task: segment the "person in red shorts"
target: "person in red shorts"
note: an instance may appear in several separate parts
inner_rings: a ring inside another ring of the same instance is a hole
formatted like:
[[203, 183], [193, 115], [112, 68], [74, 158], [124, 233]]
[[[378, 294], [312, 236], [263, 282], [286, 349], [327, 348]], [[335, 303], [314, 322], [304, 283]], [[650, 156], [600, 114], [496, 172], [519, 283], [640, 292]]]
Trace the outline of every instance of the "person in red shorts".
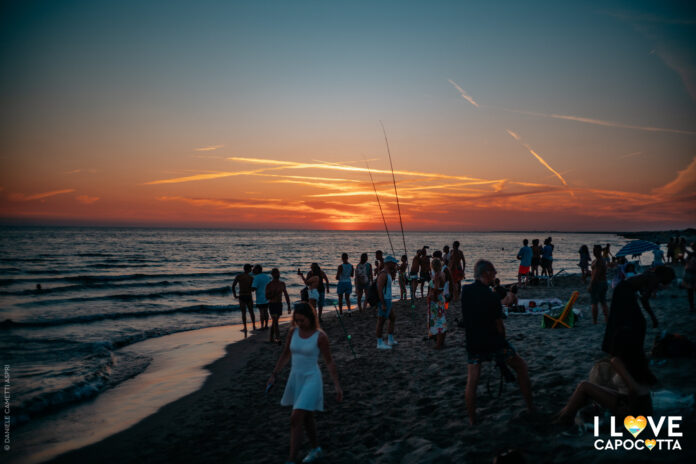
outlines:
[[518, 273], [518, 285], [522, 286], [522, 278], [525, 278], [524, 286], [526, 287], [528, 283], [530, 270], [532, 262], [533, 255], [533, 251], [528, 245], [528, 240], [524, 238], [523, 243], [523, 247], [518, 251], [517, 258], [520, 262]]

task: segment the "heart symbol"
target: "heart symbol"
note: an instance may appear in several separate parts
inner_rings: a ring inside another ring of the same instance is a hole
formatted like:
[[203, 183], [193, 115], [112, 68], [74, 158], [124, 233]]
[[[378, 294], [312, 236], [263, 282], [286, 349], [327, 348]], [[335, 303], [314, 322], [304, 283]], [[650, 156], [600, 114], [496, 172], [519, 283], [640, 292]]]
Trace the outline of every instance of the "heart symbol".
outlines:
[[645, 439], [645, 443], [646, 447], [651, 451], [656, 444], [656, 440], [654, 439]]
[[643, 416], [638, 416], [637, 418], [632, 416], [627, 416], [624, 421], [624, 425], [627, 430], [634, 436], [634, 438], [638, 436], [645, 428], [647, 424], [647, 419]]

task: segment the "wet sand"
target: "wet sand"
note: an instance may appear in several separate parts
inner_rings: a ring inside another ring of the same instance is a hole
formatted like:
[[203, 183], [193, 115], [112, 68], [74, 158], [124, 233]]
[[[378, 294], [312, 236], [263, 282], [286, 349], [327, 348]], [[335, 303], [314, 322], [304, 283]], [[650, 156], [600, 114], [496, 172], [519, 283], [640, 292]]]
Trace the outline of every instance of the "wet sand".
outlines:
[[[477, 401], [480, 424], [469, 426], [464, 399], [467, 366], [463, 331], [453, 321], [460, 316], [459, 304], [449, 308], [449, 330], [444, 351], [433, 350], [433, 342], [423, 340], [426, 330], [425, 300], [419, 300], [416, 310], [396, 302], [398, 346], [389, 352], [375, 349], [375, 320], [370, 312], [343, 318], [358, 357], [354, 359], [338, 319], [326, 315], [323, 326], [330, 339], [345, 394], [343, 403], [336, 403], [330, 378], [321, 361], [324, 379], [325, 412], [317, 414], [318, 440], [326, 452], [325, 463], [428, 463], [491, 462], [497, 452], [511, 448], [521, 450], [529, 463], [558, 462], [691, 462], [696, 455], [694, 416], [686, 417], [682, 427], [681, 451], [647, 451], [615, 452], [594, 450], [592, 432], [577, 436], [550, 423], [553, 416], [563, 406], [579, 382], [586, 379], [593, 363], [603, 356], [600, 347], [605, 325], [591, 323], [589, 297], [578, 275], [559, 278], [555, 288], [537, 287], [520, 290], [520, 298], [556, 297], [566, 301], [574, 289], [581, 292], [576, 306], [584, 316], [573, 329], [553, 330], [540, 328], [541, 315], [512, 315], [505, 321], [508, 338], [528, 364], [537, 412], [528, 415], [517, 384], [505, 384], [502, 396], [498, 397], [499, 375], [489, 364], [484, 365]], [[201, 389], [169, 405], [129, 429], [87, 447], [59, 456], [52, 463], [80, 462], [185, 462], [284, 463], [288, 450], [290, 409], [279, 405], [290, 366], [278, 378], [278, 384], [267, 396], [264, 392], [265, 383], [279, 355], [280, 347], [266, 342], [267, 332], [228, 346], [226, 356], [208, 366], [212, 372]], [[685, 290], [673, 288], [661, 292], [651, 303], [661, 324], [658, 329], [648, 328], [645, 345], [649, 347], [662, 329], [696, 339], [696, 315], [689, 314]], [[660, 382], [656, 389], [693, 395], [696, 390], [696, 359], [670, 359], [652, 367]], [[300, 456], [307, 452], [307, 442]]]

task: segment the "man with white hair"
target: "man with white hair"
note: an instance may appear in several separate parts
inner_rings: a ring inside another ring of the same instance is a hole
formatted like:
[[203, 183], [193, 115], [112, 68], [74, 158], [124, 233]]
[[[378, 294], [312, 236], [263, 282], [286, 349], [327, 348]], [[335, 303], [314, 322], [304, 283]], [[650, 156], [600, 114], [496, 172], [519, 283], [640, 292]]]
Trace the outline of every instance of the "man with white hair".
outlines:
[[466, 345], [468, 356], [468, 374], [466, 390], [466, 404], [469, 416], [469, 421], [473, 426], [476, 422], [476, 390], [480, 375], [481, 363], [494, 360], [503, 369], [506, 362], [516, 373], [521, 390], [529, 411], [533, 410], [530, 382], [526, 363], [516, 352], [512, 346], [505, 338], [505, 329], [502, 318], [503, 314], [500, 300], [492, 290], [490, 286], [494, 281], [497, 273], [492, 263], [485, 260], [480, 260], [475, 264], [474, 275], [475, 279], [474, 283], [462, 287], [461, 299], [463, 320], [466, 334]]

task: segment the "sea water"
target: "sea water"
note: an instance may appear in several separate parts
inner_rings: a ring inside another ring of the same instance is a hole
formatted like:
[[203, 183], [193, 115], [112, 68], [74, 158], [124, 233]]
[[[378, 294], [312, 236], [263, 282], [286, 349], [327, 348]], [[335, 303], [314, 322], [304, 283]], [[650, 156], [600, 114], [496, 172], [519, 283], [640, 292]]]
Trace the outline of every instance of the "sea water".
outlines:
[[[277, 266], [293, 301], [298, 300], [302, 284], [296, 272], [299, 267], [306, 272], [313, 261], [320, 264], [332, 283], [328, 303], [332, 301], [336, 272], [342, 252], [348, 253], [350, 262], [356, 265], [362, 252], [368, 252], [370, 261], [374, 263], [374, 251], [380, 249], [399, 258], [404, 252], [401, 235], [392, 234], [393, 252], [385, 232], [303, 231], [248, 231], [193, 229], [47, 227], [2, 227], [0, 234], [0, 363], [11, 366], [12, 382], [13, 428], [77, 403], [89, 400], [145, 371], [154, 358], [151, 351], [125, 349], [135, 343], [178, 332], [240, 323], [241, 319], [238, 304], [231, 294], [231, 283], [245, 263], [262, 264], [265, 273]], [[407, 255], [412, 258], [417, 248], [429, 244], [431, 252], [459, 240], [467, 262], [466, 278], [471, 281], [473, 263], [480, 258], [490, 259], [498, 267], [498, 276], [504, 283], [516, 280], [518, 262], [516, 255], [524, 238], [543, 240], [551, 234], [554, 245], [554, 269], [578, 273], [578, 250], [582, 244], [611, 244], [614, 252], [629, 241], [613, 234], [587, 234], [539, 232], [499, 233], [406, 233]], [[398, 296], [398, 285], [393, 285], [394, 294]]]

